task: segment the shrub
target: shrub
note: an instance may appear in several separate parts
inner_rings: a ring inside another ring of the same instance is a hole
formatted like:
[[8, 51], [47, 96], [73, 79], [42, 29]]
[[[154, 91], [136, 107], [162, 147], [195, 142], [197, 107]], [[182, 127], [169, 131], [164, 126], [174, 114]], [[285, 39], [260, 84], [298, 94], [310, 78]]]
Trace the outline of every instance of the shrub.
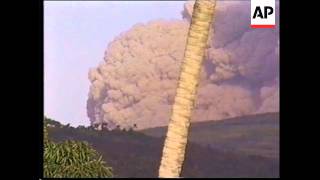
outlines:
[[47, 129], [45, 126], [44, 131], [44, 177], [47, 178], [100, 178], [113, 177], [112, 168], [105, 166], [105, 162], [103, 161], [101, 156], [86, 142], [74, 141], [70, 141], [70, 140], [59, 143], [52, 142], [48, 137]]

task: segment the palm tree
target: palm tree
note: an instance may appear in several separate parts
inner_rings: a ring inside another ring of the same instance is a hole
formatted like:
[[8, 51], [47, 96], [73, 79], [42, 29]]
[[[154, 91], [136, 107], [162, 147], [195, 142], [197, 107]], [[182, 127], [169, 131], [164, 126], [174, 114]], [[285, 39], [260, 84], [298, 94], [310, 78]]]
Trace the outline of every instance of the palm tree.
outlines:
[[179, 177], [180, 175], [185, 155], [185, 151], [187, 143], [188, 131], [191, 116], [194, 104], [200, 73], [201, 66], [205, 52], [205, 49], [207, 44], [209, 32], [213, 20], [215, 6], [216, 4], [215, 0], [196, 0], [194, 6], [191, 23], [189, 30], [186, 47], [179, 80], [172, 112], [162, 154], [161, 164], [159, 170], [159, 177], [164, 178]]

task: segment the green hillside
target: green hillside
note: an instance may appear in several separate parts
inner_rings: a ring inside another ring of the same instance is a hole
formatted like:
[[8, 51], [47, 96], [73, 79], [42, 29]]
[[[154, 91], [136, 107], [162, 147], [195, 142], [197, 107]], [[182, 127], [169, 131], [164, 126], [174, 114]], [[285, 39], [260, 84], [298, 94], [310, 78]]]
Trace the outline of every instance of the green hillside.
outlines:
[[[265, 113], [267, 114], [262, 114], [240, 117], [218, 121], [209, 121], [192, 123], [190, 127], [190, 141], [205, 146], [209, 146], [215, 149], [226, 151], [240, 152], [240, 153], [256, 155], [278, 159], [279, 159], [279, 113]], [[154, 137], [164, 137], [168, 127], [158, 127], [140, 131]]]
[[[81, 127], [75, 128], [67, 126], [62, 126], [56, 123], [55, 127], [48, 128], [49, 136], [53, 141], [58, 142], [69, 140], [86, 141], [95, 149], [112, 168], [115, 177], [157, 177], [161, 156], [164, 138], [160, 137], [151, 137], [140, 132], [116, 130], [110, 131], [107, 130], [97, 131], [90, 127], [89, 128]], [[188, 144], [186, 158], [182, 174], [183, 177], [279, 177], [279, 163], [277, 159], [253, 155], [247, 155], [240, 152], [225, 152], [213, 147], [203, 146], [192, 142]]]

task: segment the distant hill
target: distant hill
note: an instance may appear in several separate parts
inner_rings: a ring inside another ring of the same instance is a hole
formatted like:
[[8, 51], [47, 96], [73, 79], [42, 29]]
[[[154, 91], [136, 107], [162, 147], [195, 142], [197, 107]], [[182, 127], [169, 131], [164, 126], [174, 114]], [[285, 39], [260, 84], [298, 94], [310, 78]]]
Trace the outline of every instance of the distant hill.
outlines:
[[[191, 124], [189, 140], [192, 142], [217, 149], [225, 151], [241, 152], [247, 154], [258, 155], [272, 158], [279, 159], [279, 113], [268, 113], [264, 114], [260, 114], [240, 117], [217, 121], [196, 122]], [[147, 129], [140, 131], [148, 135], [155, 137], [160, 137], [165, 136], [168, 127], [156, 127], [158, 128]]]
[[[68, 139], [87, 141], [102, 155], [104, 160], [112, 167], [115, 177], [157, 177], [163, 145], [164, 137], [152, 137], [139, 132], [130, 131], [128, 132], [119, 130], [109, 131], [105, 130], [97, 131], [90, 127], [89, 128], [81, 127], [75, 128], [58, 124], [48, 129], [49, 137], [56, 141], [62, 141]], [[182, 174], [183, 177], [272, 177], [279, 177], [279, 162], [276, 158], [263, 157], [259, 155], [250, 155], [239, 152], [225, 152], [218, 148], [206, 146], [202, 146], [196, 143], [192, 142], [188, 144], [186, 158]], [[237, 122], [232, 123], [232, 119], [230, 122], [219, 122], [222, 129], [219, 131], [215, 131], [215, 135], [223, 137], [219, 133], [225, 133], [232, 130], [230, 128], [222, 132], [223, 126], [229, 127], [227, 124], [236, 126]], [[194, 130], [203, 126], [203, 132], [208, 131], [204, 125], [206, 123], [197, 123], [191, 128]], [[155, 134], [158, 129], [161, 135], [161, 128], [147, 130], [143, 133]], [[248, 119], [246, 128], [252, 127], [254, 129], [252, 124]], [[216, 126], [215, 130], [220, 129]], [[205, 143], [209, 140], [203, 140]], [[214, 135], [209, 133], [209, 136]], [[200, 135], [198, 136], [203, 136], [206, 134]]]

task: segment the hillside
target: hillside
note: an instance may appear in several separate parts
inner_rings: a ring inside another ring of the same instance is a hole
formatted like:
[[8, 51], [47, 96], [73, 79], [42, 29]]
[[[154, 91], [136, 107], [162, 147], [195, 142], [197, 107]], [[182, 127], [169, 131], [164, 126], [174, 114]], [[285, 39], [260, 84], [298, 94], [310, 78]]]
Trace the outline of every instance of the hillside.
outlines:
[[[190, 141], [205, 146], [209, 146], [213, 148], [225, 151], [230, 151], [262, 156], [279, 159], [279, 113], [267, 113], [265, 114], [252, 115], [217, 121], [212, 121], [192, 123], [190, 127], [190, 135], [189, 137]], [[165, 136], [168, 127], [158, 127], [156, 128], [148, 129], [140, 131], [148, 135], [158, 137]]]
[[[65, 126], [56, 125], [55, 127], [50, 127], [48, 130], [50, 138], [55, 141], [62, 141], [68, 139], [87, 141], [103, 156], [103, 158], [113, 169], [115, 177], [157, 177], [160, 160], [164, 139], [161, 137], [154, 137], [148, 136], [140, 132], [129, 131], [129, 132], [119, 130], [109, 131], [105, 130], [101, 131], [97, 131], [90, 127], [89, 128], [81, 127], [76, 128]], [[210, 147], [204, 147], [192, 142], [187, 145], [187, 152], [185, 164], [182, 174], [183, 177], [279, 177], [279, 163], [276, 159], [257, 156], [246, 155], [240, 153], [226, 152]]]

